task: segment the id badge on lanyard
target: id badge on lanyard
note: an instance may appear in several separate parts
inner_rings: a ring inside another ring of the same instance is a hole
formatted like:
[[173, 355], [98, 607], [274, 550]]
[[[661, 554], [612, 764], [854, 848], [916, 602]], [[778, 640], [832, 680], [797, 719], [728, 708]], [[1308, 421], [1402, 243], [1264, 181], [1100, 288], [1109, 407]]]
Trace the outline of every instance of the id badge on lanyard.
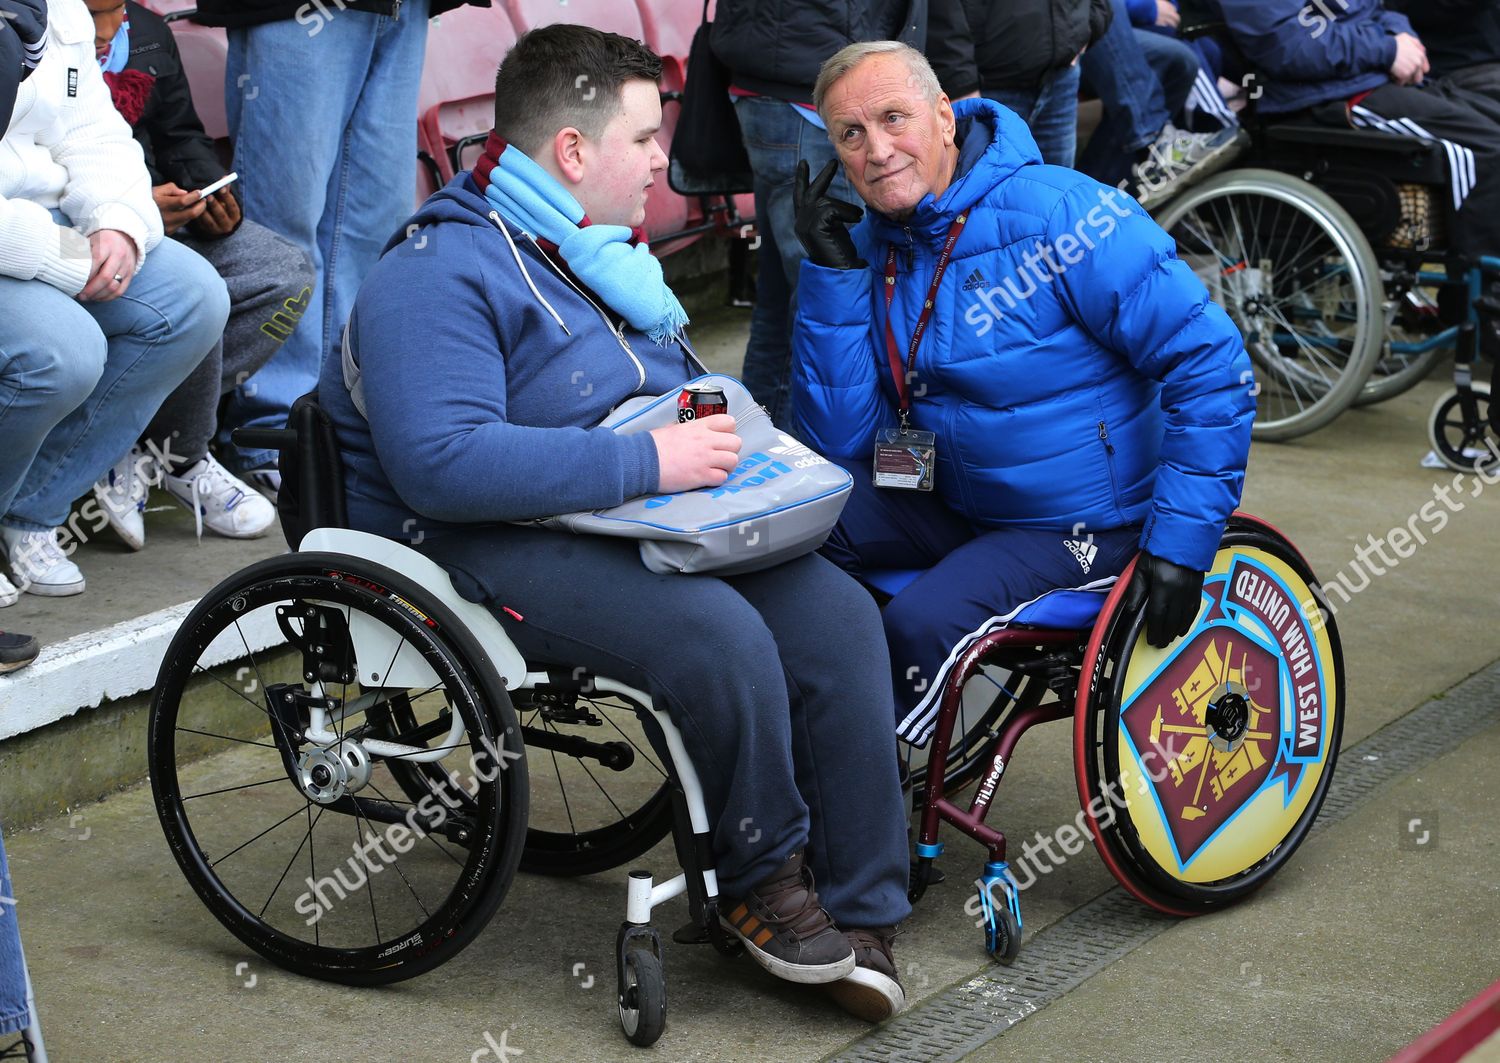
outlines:
[[900, 427], [879, 431], [876, 440], [873, 464], [873, 481], [876, 487], [928, 491], [933, 490], [936, 459], [935, 435], [931, 432], [913, 429], [909, 425], [911, 404], [909, 381], [914, 368], [916, 355], [932, 315], [940, 285], [951, 258], [952, 251], [967, 220], [967, 214], [959, 214], [951, 227], [938, 262], [903, 364], [893, 330], [891, 315], [896, 277], [896, 249], [892, 245], [888, 250], [885, 272], [884, 292], [886, 312], [885, 335], [887, 354], [899, 400]]

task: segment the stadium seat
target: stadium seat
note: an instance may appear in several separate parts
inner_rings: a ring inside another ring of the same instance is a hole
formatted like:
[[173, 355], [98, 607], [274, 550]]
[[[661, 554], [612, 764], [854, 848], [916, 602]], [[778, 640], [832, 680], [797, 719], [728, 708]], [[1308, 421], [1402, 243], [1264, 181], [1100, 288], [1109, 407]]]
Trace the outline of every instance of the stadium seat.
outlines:
[[[636, 0], [645, 34], [644, 41], [662, 57], [675, 59], [681, 67], [685, 67], [693, 37], [700, 25], [702, 6], [693, 0]], [[713, 18], [715, 3], [710, 0], [709, 19]]]
[[472, 164], [482, 148], [484, 134], [492, 127], [495, 71], [518, 35], [503, 9], [466, 6], [444, 13], [430, 29], [418, 102], [420, 147], [434, 158], [442, 182], [451, 179], [455, 172]]
[[185, 17], [171, 18], [174, 13], [192, 13], [196, 8], [182, 0], [142, 0], [142, 7], [169, 20], [189, 83], [195, 107], [208, 135], [217, 140], [228, 137], [224, 79], [227, 51], [225, 29], [198, 25]]
[[[506, 0], [505, 6], [518, 33], [523, 33], [538, 27], [563, 22], [589, 26], [597, 29], [620, 34], [636, 40], [645, 40], [645, 32], [640, 12], [631, 0], [570, 0], [564, 5], [555, 0]], [[664, 5], [675, 0], [653, 0]]]

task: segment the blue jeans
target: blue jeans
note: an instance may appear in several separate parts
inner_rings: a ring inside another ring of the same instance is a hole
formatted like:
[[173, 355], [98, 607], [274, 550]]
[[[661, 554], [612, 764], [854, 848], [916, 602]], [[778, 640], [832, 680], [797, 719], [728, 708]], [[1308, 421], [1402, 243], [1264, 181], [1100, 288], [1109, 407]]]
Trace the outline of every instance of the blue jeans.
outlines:
[[[770, 97], [746, 97], [734, 104], [753, 173], [757, 224], [762, 236], [757, 301], [741, 379], [757, 401], [766, 407], [774, 423], [786, 427], [790, 413], [791, 356], [790, 327], [795, 315], [797, 279], [804, 251], [794, 231], [795, 213], [793, 201], [794, 176], [798, 160], [807, 159], [812, 177], [837, 156], [827, 134], [797, 114], [789, 103]], [[830, 194], [856, 204], [861, 202], [841, 170], [830, 187]], [[779, 258], [786, 286], [767, 281], [767, 274]]]
[[13, 901], [14, 895], [8, 872], [3, 843], [0, 838], [0, 1048], [9, 1047], [3, 1043], [6, 1038], [22, 1031], [29, 1025], [26, 972], [22, 956], [19, 930]]
[[[46, 530], [64, 524], [72, 502], [132, 446], [165, 398], [193, 371], [222, 335], [230, 305], [223, 280], [201, 256], [168, 238], [151, 251], [124, 295], [106, 302], [80, 302], [43, 281], [0, 278], [0, 478], [0, 525], [29, 530]], [[60, 212], [53, 211], [59, 223], [69, 224]]]
[[1181, 107], [1190, 92], [1198, 67], [1197, 55], [1189, 45], [1164, 35], [1131, 28], [1124, 0], [1113, 0], [1114, 18], [1105, 36], [1088, 49], [1080, 62], [1084, 87], [1099, 97], [1104, 106], [1105, 117], [1080, 156], [1078, 168], [1103, 183], [1114, 184], [1127, 175], [1137, 153], [1151, 144]]
[[255, 376], [253, 386], [241, 386], [230, 398], [219, 430], [226, 465], [240, 471], [275, 463], [273, 451], [244, 452], [232, 447], [228, 433], [241, 426], [283, 427], [293, 400], [316, 387], [323, 358], [337, 341], [361, 283], [393, 233], [412, 212], [416, 173], [416, 123], [418, 91], [426, 45], [428, 0], [406, 0], [397, 18], [329, 7], [332, 16], [308, 26], [290, 19], [229, 31], [226, 76], [227, 112], [244, 215], [290, 240], [308, 256], [318, 274], [298, 328]]
[[1040, 150], [1044, 163], [1073, 168], [1076, 152], [1077, 126], [1077, 100], [1081, 76], [1079, 65], [1074, 64], [1049, 75], [1039, 89], [1001, 89], [986, 93], [988, 97], [1015, 111], [1027, 124]]

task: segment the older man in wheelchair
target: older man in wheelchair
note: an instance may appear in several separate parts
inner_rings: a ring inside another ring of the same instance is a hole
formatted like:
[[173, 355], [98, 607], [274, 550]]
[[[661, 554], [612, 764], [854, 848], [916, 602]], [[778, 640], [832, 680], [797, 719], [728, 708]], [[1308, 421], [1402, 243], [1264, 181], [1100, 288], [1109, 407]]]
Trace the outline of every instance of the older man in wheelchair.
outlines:
[[893, 596], [883, 610], [901, 736], [922, 745], [930, 738], [950, 671], [968, 646], [1058, 589], [1105, 593], [1139, 550], [1132, 595], [1145, 601], [1147, 637], [1158, 647], [1186, 632], [1198, 613], [1201, 589], [1242, 486], [1254, 409], [1251, 368], [1239, 334], [1160, 229], [1131, 199], [1077, 172], [1043, 164], [1029, 132], [1014, 113], [987, 100], [948, 101], [921, 54], [886, 41], [852, 45], [825, 63], [815, 96], [847, 175], [870, 209], [851, 232], [859, 208], [826, 196], [832, 166], [799, 190], [798, 230], [808, 251], [796, 330], [794, 407], [809, 444], [857, 471], [856, 489], [823, 553]]
[[338, 361], [326, 365], [318, 396], [334, 422], [345, 465], [350, 526], [409, 542], [448, 570], [461, 594], [494, 610], [526, 659], [585, 670], [642, 688], [669, 709], [701, 778], [711, 819], [722, 923], [770, 973], [798, 983], [833, 983], [836, 998], [861, 1014], [884, 1018], [903, 1004], [889, 942], [907, 913], [907, 842], [898, 784], [884, 641], [875, 605], [857, 583], [815, 553], [740, 577], [660, 575], [644, 568], [635, 542], [527, 527], [527, 520], [724, 483], [740, 459], [734, 419], [723, 413], [627, 437], [595, 426], [630, 396], [666, 394], [704, 371], [684, 336], [685, 314], [639, 237], [647, 195], [667, 165], [660, 147], [659, 58], [639, 43], [581, 26], [550, 26], [526, 34], [503, 61], [497, 80], [495, 129], [480, 163], [428, 200], [394, 239], [362, 287], [349, 325], [349, 348], [359, 367], [363, 414], [355, 407]]

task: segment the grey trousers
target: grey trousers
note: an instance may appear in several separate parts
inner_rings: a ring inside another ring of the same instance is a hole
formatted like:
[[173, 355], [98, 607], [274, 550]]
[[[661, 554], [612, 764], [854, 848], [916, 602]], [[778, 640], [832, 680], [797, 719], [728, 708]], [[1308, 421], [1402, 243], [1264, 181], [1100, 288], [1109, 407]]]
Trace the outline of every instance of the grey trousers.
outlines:
[[314, 269], [300, 248], [268, 229], [246, 219], [236, 231], [221, 239], [199, 239], [181, 231], [175, 238], [207, 260], [226, 282], [232, 308], [222, 337], [181, 385], [165, 400], [141, 437], [154, 442], [172, 457], [180, 470], [203, 458], [216, 431], [220, 397], [243, 384], [253, 388], [252, 375], [267, 362], [295, 328], [310, 297], [315, 279]]

